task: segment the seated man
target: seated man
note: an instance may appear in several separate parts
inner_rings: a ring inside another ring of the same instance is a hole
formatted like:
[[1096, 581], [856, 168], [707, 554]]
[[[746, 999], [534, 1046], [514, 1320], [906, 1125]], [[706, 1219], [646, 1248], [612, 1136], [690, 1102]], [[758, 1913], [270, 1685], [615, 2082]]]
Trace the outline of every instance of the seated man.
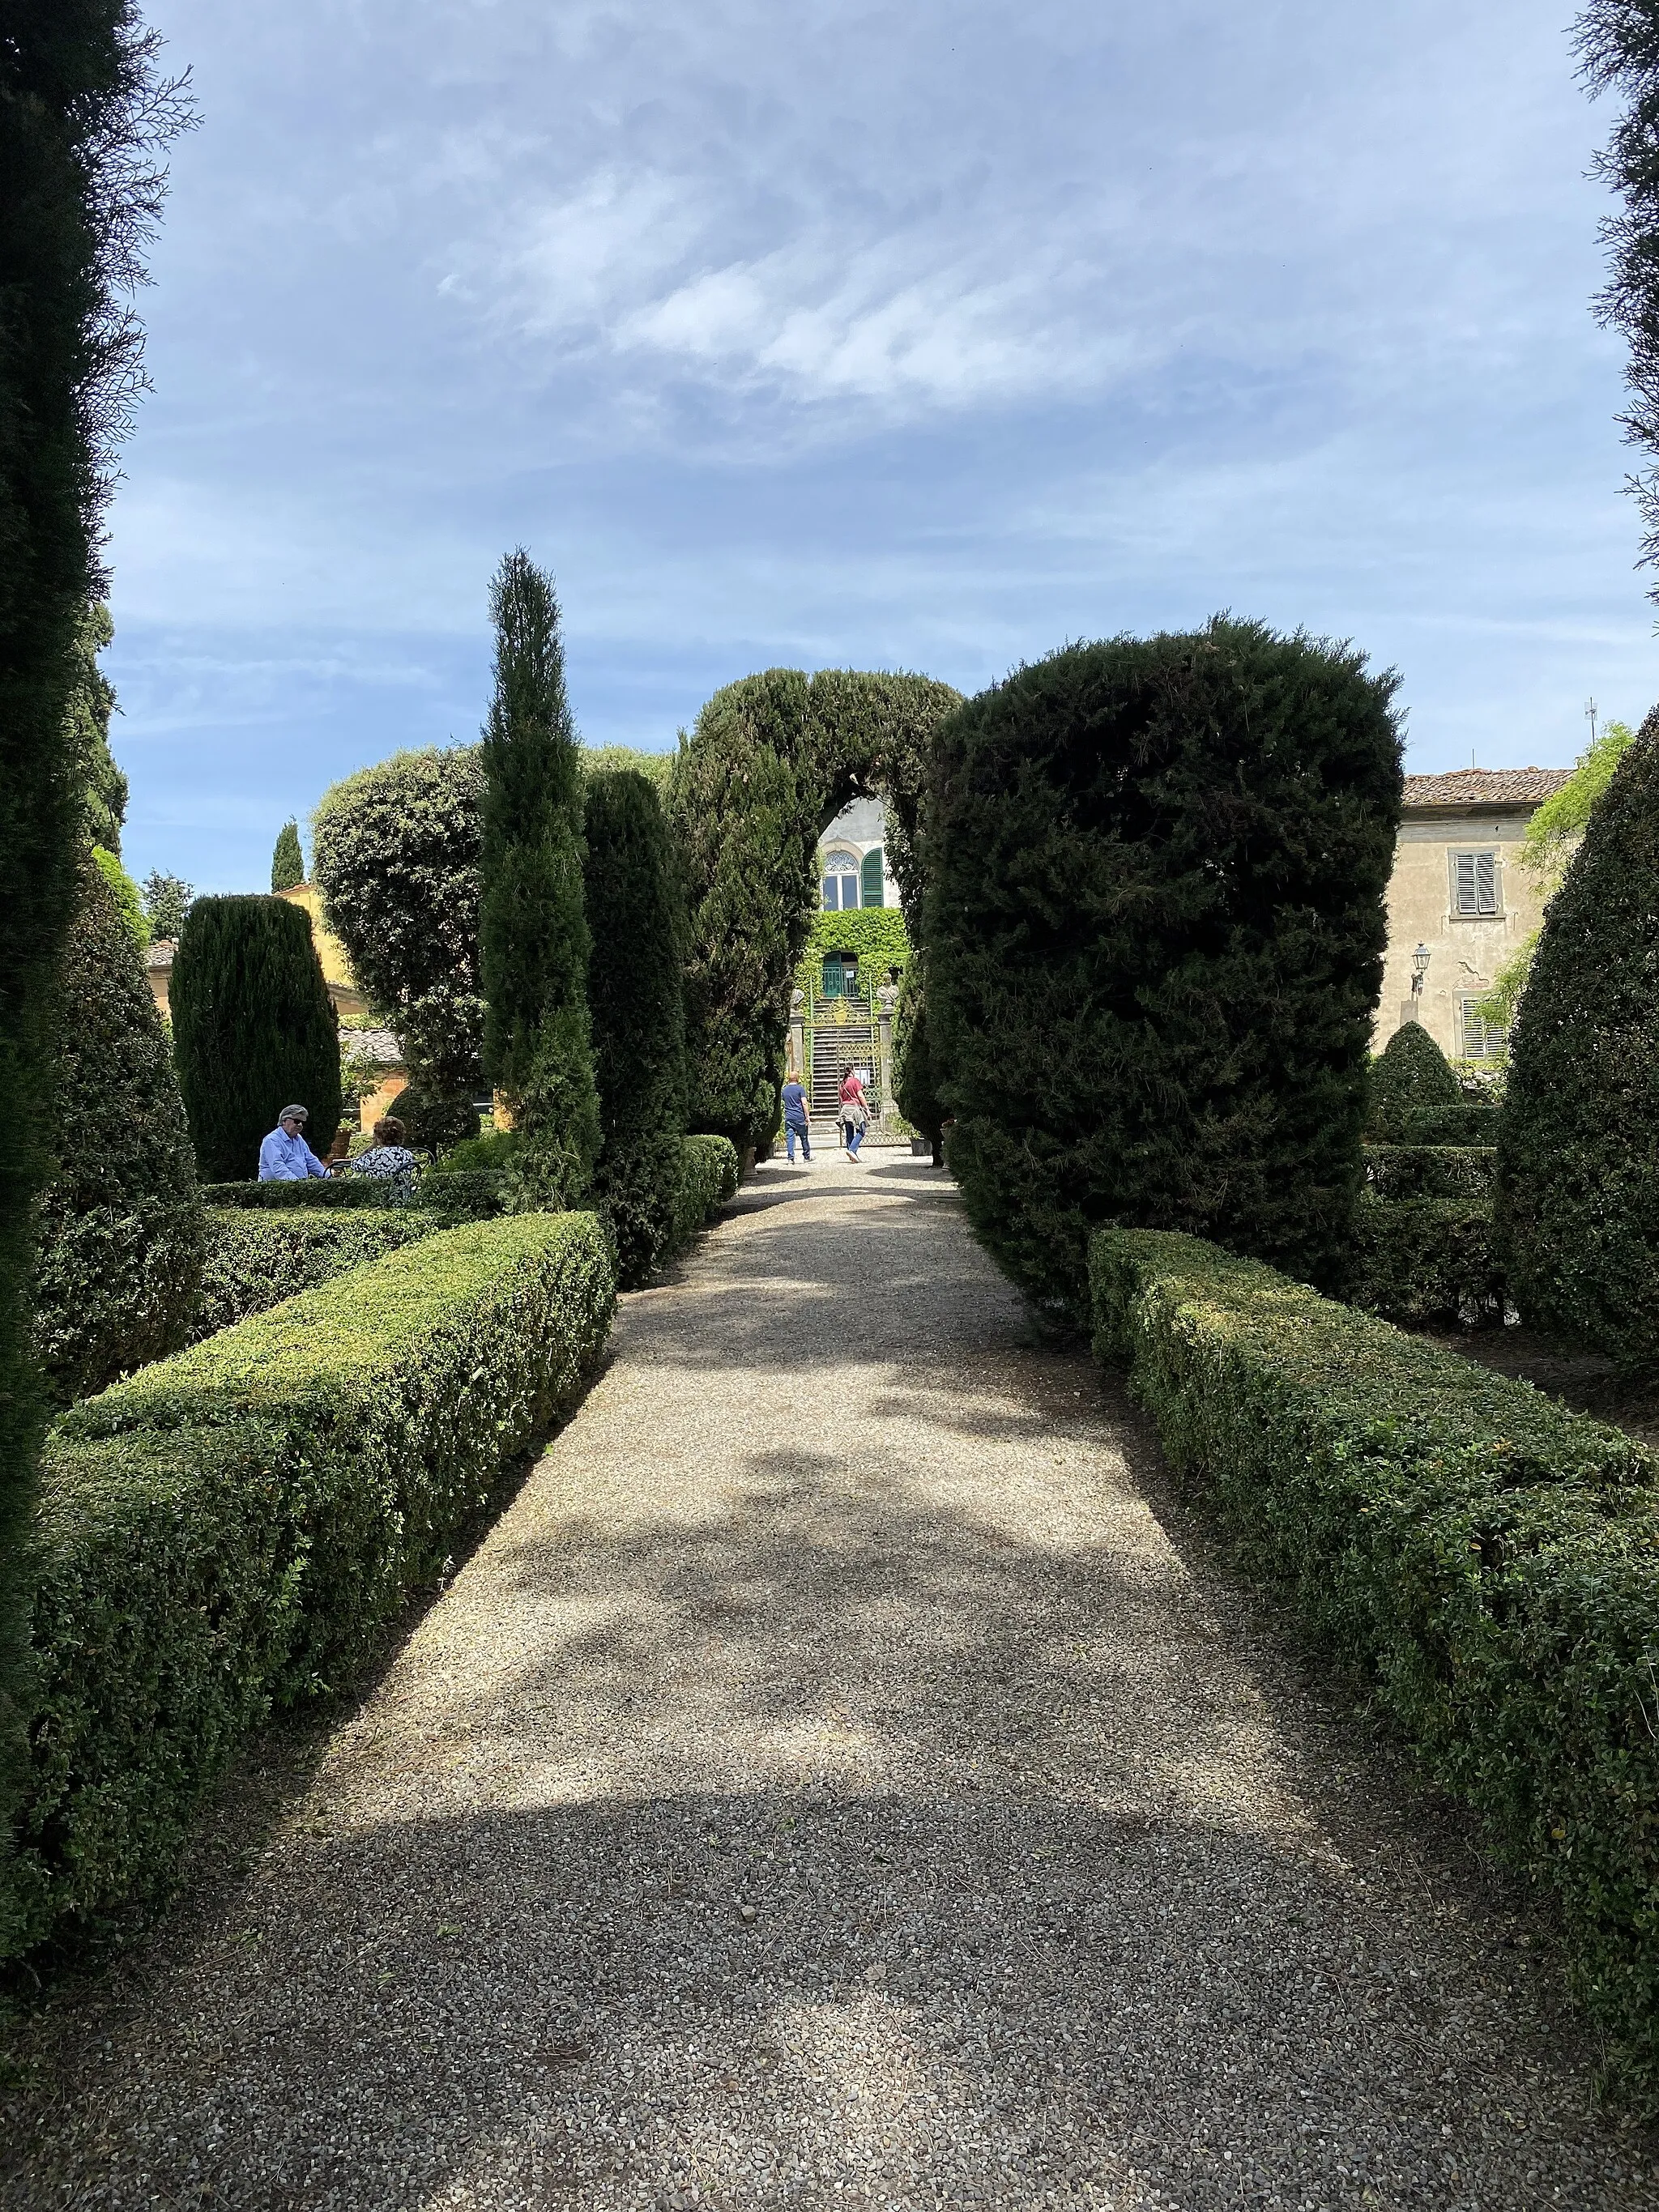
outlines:
[[258, 1180], [301, 1181], [309, 1176], [327, 1177], [328, 1170], [312, 1151], [305, 1139], [304, 1129], [308, 1118], [307, 1109], [296, 1103], [283, 1109], [277, 1127], [264, 1139], [259, 1152]]

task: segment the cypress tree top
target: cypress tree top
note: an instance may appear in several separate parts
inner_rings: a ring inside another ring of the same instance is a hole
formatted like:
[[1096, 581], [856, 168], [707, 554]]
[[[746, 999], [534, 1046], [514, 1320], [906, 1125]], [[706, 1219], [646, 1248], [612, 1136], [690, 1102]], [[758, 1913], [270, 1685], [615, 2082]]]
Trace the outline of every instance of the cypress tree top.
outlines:
[[270, 889], [274, 894], [301, 885], [305, 880], [304, 861], [296, 821], [291, 818], [279, 834], [273, 854]]

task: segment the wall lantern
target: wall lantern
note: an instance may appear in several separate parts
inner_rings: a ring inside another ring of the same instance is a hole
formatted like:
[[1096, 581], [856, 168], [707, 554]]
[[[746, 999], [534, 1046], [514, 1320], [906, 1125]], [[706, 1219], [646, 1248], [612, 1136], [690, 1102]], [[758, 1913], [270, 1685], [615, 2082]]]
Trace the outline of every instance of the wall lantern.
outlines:
[[1412, 971], [1411, 991], [1414, 1000], [1422, 995], [1425, 976], [1431, 962], [1431, 953], [1425, 944], [1419, 941], [1412, 957]]

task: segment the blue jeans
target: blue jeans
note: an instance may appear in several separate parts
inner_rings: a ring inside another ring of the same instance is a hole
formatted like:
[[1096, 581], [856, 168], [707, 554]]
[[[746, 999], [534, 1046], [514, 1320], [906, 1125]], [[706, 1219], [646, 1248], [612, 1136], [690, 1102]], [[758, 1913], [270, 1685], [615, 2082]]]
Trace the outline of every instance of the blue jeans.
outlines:
[[849, 1157], [856, 1158], [865, 1133], [864, 1127], [848, 1125], [847, 1130], [847, 1148]]
[[793, 1164], [795, 1143], [798, 1136], [800, 1141], [804, 1160], [811, 1161], [809, 1131], [806, 1124], [786, 1121], [784, 1127], [787, 1160], [789, 1164]]

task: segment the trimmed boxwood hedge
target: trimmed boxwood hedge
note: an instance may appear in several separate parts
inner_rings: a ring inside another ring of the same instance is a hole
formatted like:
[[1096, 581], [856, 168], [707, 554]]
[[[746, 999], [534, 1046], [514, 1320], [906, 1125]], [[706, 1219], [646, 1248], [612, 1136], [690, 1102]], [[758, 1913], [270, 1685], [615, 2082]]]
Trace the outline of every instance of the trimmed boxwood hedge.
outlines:
[[195, 1342], [386, 1253], [434, 1233], [444, 1224], [429, 1211], [406, 1206], [364, 1212], [308, 1213], [294, 1209], [275, 1213], [246, 1208], [217, 1207], [208, 1209], [206, 1259], [189, 1337]]
[[486, 1218], [501, 1211], [503, 1176], [497, 1170], [449, 1170], [438, 1167], [427, 1170], [407, 1194], [386, 1182], [368, 1177], [221, 1182], [204, 1186], [202, 1195], [210, 1206], [268, 1210], [306, 1209], [380, 1210], [412, 1206], [476, 1218]]
[[49, 1441], [36, 1548], [35, 1638], [40, 1690], [31, 1734], [33, 1767], [13, 1868], [15, 1946], [71, 1932], [165, 1887], [196, 1802], [267, 1709], [327, 1691], [372, 1649], [410, 1589], [442, 1568], [457, 1532], [482, 1507], [503, 1467], [568, 1405], [604, 1346], [615, 1304], [608, 1241], [593, 1216], [532, 1214], [452, 1228], [350, 1272], [144, 1370], [64, 1413]]
[[716, 1208], [735, 1195], [740, 1175], [737, 1152], [727, 1138], [696, 1134], [682, 1140], [681, 1172], [674, 1200], [671, 1249], [678, 1252], [688, 1245]]
[[1659, 2077], [1659, 1764], [1649, 1711], [1659, 1589], [1659, 1461], [1624, 1433], [1568, 1411], [1527, 1383], [1497, 1375], [1204, 1242], [1160, 1232], [1102, 1231], [1091, 1243], [1091, 1278], [1097, 1352], [1125, 1365], [1178, 1474], [1202, 1489], [1249, 1567], [1288, 1586], [1305, 1621], [1350, 1665], [1370, 1675], [1380, 1703], [1415, 1744], [1431, 1775], [1477, 1810], [1499, 1856], [1559, 1894], [1571, 1938], [1577, 1994], [1610, 2039], [1614, 2072], [1650, 2090]]
[[1380, 1201], [1368, 1195], [1356, 1207], [1345, 1291], [1351, 1303], [1406, 1327], [1500, 1320], [1505, 1303], [1505, 1273], [1497, 1246], [1490, 1205], [1466, 1199], [1420, 1197]]
[[1369, 1145], [1363, 1151], [1367, 1188], [1381, 1200], [1427, 1198], [1490, 1200], [1494, 1187], [1496, 1149], [1489, 1146]]

